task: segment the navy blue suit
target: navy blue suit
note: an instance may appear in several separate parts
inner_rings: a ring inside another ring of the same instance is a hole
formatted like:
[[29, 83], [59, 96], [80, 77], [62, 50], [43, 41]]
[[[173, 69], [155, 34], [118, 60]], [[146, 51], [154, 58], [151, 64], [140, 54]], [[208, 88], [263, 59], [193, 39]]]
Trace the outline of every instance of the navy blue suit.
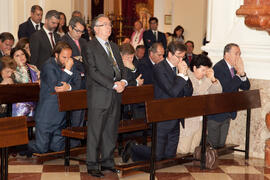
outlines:
[[[209, 115], [208, 118], [207, 126], [208, 132], [208, 138], [213, 147], [221, 147], [225, 145], [225, 143], [229, 127], [230, 121], [231, 119], [235, 119], [237, 115], [237, 112], [228, 112], [226, 113], [217, 114], [213, 115]], [[250, 86], [250, 83], [248, 79], [248, 77], [246, 81], [241, 81], [241, 79], [236, 75], [233, 78], [232, 76], [229, 68], [225, 60], [223, 59], [218, 62], [217, 62], [213, 68], [215, 75], [215, 76], [220, 82], [222, 86], [223, 92], [235, 92], [239, 91], [239, 89], [245, 90], [249, 90]], [[234, 73], [236, 74], [236, 71]]]
[[[34, 28], [32, 21], [31, 23], [30, 16], [27, 21], [19, 25], [18, 34], [18, 39], [20, 39], [24, 37], [30, 38], [31, 35], [35, 32], [36, 32], [35, 26]], [[42, 26], [38, 28], [41, 28], [43, 27], [43, 23], [40, 23], [40, 26]]]
[[144, 57], [143, 59], [139, 61], [138, 66], [138, 70], [139, 74], [142, 74], [142, 78], [144, 79], [144, 84], [153, 84], [153, 72], [154, 66], [151, 61], [150, 62], [149, 56]]
[[50, 57], [44, 64], [41, 71], [40, 80], [41, 80], [39, 101], [35, 115], [36, 127], [36, 136], [35, 141], [30, 141], [28, 146], [32, 152], [45, 153], [49, 151], [59, 151], [64, 149], [64, 138], [61, 134], [62, 129], [66, 127], [65, 112], [59, 112], [58, 107], [57, 97], [54, 93], [55, 93], [54, 86], [61, 86], [61, 81], [66, 82], [70, 84], [73, 90], [79, 89], [80, 83], [80, 78], [79, 73], [75, 71], [72, 66], [71, 72], [74, 72], [71, 76], [64, 71], [62, 69], [56, 62], [54, 57]]
[[[190, 80], [186, 80], [179, 76], [177, 76], [168, 63], [166, 59], [154, 66], [153, 76], [154, 82], [154, 94], [156, 99], [165, 99], [169, 98], [191, 96], [193, 92], [192, 84]], [[157, 143], [156, 156], [157, 160], [174, 157], [176, 155], [176, 151], [179, 139], [179, 120], [172, 120], [168, 121], [157, 123]], [[149, 160], [151, 156], [151, 151], [150, 147], [140, 145], [136, 145], [131, 147], [132, 153], [132, 158], [134, 161]]]
[[148, 55], [148, 50], [152, 45], [153, 43], [158, 42], [162, 43], [163, 46], [166, 51], [167, 46], [167, 42], [165, 34], [159, 31], [158, 32], [158, 37], [157, 41], [155, 36], [156, 35], [154, 35], [152, 30], [150, 29], [151, 30], [144, 31], [143, 36], [143, 40], [145, 48], [145, 57], [149, 56]]

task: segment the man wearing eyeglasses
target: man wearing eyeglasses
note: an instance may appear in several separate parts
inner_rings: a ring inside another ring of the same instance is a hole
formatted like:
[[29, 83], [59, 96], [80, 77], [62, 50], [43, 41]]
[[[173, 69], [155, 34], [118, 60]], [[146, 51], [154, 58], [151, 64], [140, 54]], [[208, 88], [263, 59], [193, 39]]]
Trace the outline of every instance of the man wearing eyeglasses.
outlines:
[[[81, 35], [85, 33], [84, 32], [85, 24], [82, 18], [74, 16], [75, 17], [70, 18], [68, 30], [69, 29], [68, 33], [64, 35], [61, 39], [61, 41], [63, 41], [67, 43], [71, 46], [72, 50], [72, 57], [74, 62], [74, 66], [76, 70], [80, 73], [81, 82], [80, 87], [80, 89], [84, 89], [86, 88], [85, 83], [86, 83], [85, 78], [85, 68], [84, 64], [82, 60], [82, 56], [81, 52], [84, 47], [86, 46], [87, 42], [85, 39], [81, 38]], [[85, 110], [79, 110], [75, 111], [71, 111], [71, 126], [74, 127], [81, 127], [83, 126]], [[80, 145], [80, 140], [72, 139], [71, 140], [71, 147], [81, 146]]]
[[[193, 92], [193, 88], [190, 80], [187, 75], [188, 66], [183, 59], [187, 50], [185, 46], [179, 42], [171, 42], [168, 46], [168, 54], [167, 58], [154, 66], [153, 74], [154, 86], [154, 95], [156, 99], [165, 99], [170, 98], [191, 96]], [[156, 159], [159, 160], [175, 157], [180, 134], [179, 123], [180, 120], [176, 119], [178, 120], [173, 120], [162, 122], [157, 123], [157, 140], [156, 155]], [[150, 160], [151, 156], [151, 147], [143, 145], [136, 145], [131, 141], [126, 144], [122, 157], [123, 162], [127, 162], [130, 157], [131, 157], [133, 161], [141, 161]], [[183, 122], [183, 118], [181, 121]]]
[[111, 34], [112, 26], [109, 18], [102, 14], [99, 14], [92, 22], [92, 28], [96, 34], [95, 38], [87, 43], [85, 51], [83, 51], [85, 66], [86, 64], [87, 78], [88, 114], [87, 131], [87, 168], [89, 174], [95, 177], [102, 177], [105, 175], [101, 172], [107, 170], [117, 173], [118, 172], [115, 168], [114, 157], [114, 153], [118, 132], [118, 123], [120, 119], [121, 95], [127, 85], [127, 77], [118, 47], [115, 43], [107, 41]]

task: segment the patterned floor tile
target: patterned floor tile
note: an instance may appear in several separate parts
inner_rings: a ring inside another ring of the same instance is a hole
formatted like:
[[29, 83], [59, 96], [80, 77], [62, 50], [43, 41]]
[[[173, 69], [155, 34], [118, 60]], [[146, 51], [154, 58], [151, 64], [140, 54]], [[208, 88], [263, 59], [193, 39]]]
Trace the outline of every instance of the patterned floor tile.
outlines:
[[191, 173], [193, 172], [196, 173], [196, 172], [200, 173], [204, 172], [205, 173], [224, 173], [224, 171], [222, 171], [219, 167], [215, 169], [207, 169], [201, 170], [199, 166], [197, 166], [185, 165], [186, 169]]
[[177, 173], [161, 172], [157, 172], [156, 175], [157, 180], [195, 180], [194, 176], [193, 178], [192, 175], [189, 173]]
[[227, 174], [221, 173], [191, 173], [191, 174], [195, 179], [196, 180], [232, 180]]
[[69, 172], [66, 172], [62, 173], [42, 173], [41, 180], [79, 180], [81, 179], [80, 174], [80, 173]]
[[80, 172], [79, 166], [77, 165], [71, 165], [67, 167], [66, 167], [62, 165], [44, 165], [43, 168], [43, 172]]
[[270, 180], [262, 174], [228, 174], [232, 179], [233, 180]]
[[105, 176], [103, 178], [99, 178], [93, 177], [87, 173], [82, 173], [80, 174], [81, 180], [101, 180], [99, 179], [106, 180], [118, 180], [119, 178], [117, 174], [113, 173], [104, 173]]
[[9, 177], [10, 180], [40, 180], [41, 178], [41, 173], [9, 173], [8, 177]]
[[178, 173], [188, 173], [189, 172], [185, 166], [181, 165], [177, 165], [177, 166], [170, 167], [157, 170], [156, 172], [163, 172]]
[[8, 169], [9, 173], [41, 173], [43, 168], [43, 165], [9, 165]]
[[219, 166], [224, 172], [230, 174], [228, 173], [233, 174], [260, 174], [262, 173], [255, 168], [251, 166]]

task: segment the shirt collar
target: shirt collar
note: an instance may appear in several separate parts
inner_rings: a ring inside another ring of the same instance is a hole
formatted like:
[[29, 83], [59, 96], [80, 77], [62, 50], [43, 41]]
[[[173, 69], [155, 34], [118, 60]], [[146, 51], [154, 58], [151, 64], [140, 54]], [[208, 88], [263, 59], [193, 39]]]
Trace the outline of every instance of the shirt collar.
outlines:
[[[48, 34], [51, 32], [51, 31], [47, 30], [44, 26], [43, 28], [47, 35]], [[54, 32], [52, 32], [52, 33], [53, 33]]]
[[166, 57], [166, 60], [170, 66], [171, 68], [175, 67]]
[[96, 35], [96, 39], [103, 45], [105, 45], [106, 42], [108, 42], [108, 41], [104, 41], [104, 40], [97, 36]]
[[35, 28], [36, 28], [36, 25], [39, 25], [39, 30], [40, 28], [40, 23], [36, 24], [30, 17], [30, 20]]
[[156, 64], [152, 61], [150, 56], [149, 55], [149, 59], [152, 64], [154, 65]]
[[229, 69], [234, 68], [224, 59]]

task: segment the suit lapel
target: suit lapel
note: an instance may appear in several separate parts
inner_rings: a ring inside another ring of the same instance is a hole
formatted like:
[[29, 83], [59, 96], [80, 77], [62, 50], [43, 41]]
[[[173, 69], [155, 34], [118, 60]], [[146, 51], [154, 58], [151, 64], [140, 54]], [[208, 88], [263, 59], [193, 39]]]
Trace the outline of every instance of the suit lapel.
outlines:
[[67, 40], [71, 46], [73, 50], [72, 55], [72, 56], [76, 56], [81, 55], [81, 53], [78, 47], [74, 41], [70, 36], [69, 34], [64, 35], [67, 36]]
[[97, 51], [103, 56], [105, 57], [100, 59], [104, 59], [106, 64], [110, 66], [112, 66], [109, 59], [107, 58], [109, 58], [107, 53], [103, 47], [95, 37], [93, 40], [93, 41], [96, 45], [98, 47], [94, 50]]
[[172, 77], [176, 76], [176, 75], [169, 64], [166, 59], [162, 60], [164, 61], [164, 65], [166, 69], [166, 70], [169, 74], [171, 78]]
[[231, 79], [233, 79], [232, 75], [231, 74], [230, 70], [225, 60], [223, 59], [222, 63], [224, 67], [226, 76]]
[[46, 46], [51, 48], [49, 48], [52, 53], [52, 46], [48, 37], [44, 29], [43, 28], [40, 30], [42, 35], [41, 38], [44, 40], [42, 41], [48, 45]]

